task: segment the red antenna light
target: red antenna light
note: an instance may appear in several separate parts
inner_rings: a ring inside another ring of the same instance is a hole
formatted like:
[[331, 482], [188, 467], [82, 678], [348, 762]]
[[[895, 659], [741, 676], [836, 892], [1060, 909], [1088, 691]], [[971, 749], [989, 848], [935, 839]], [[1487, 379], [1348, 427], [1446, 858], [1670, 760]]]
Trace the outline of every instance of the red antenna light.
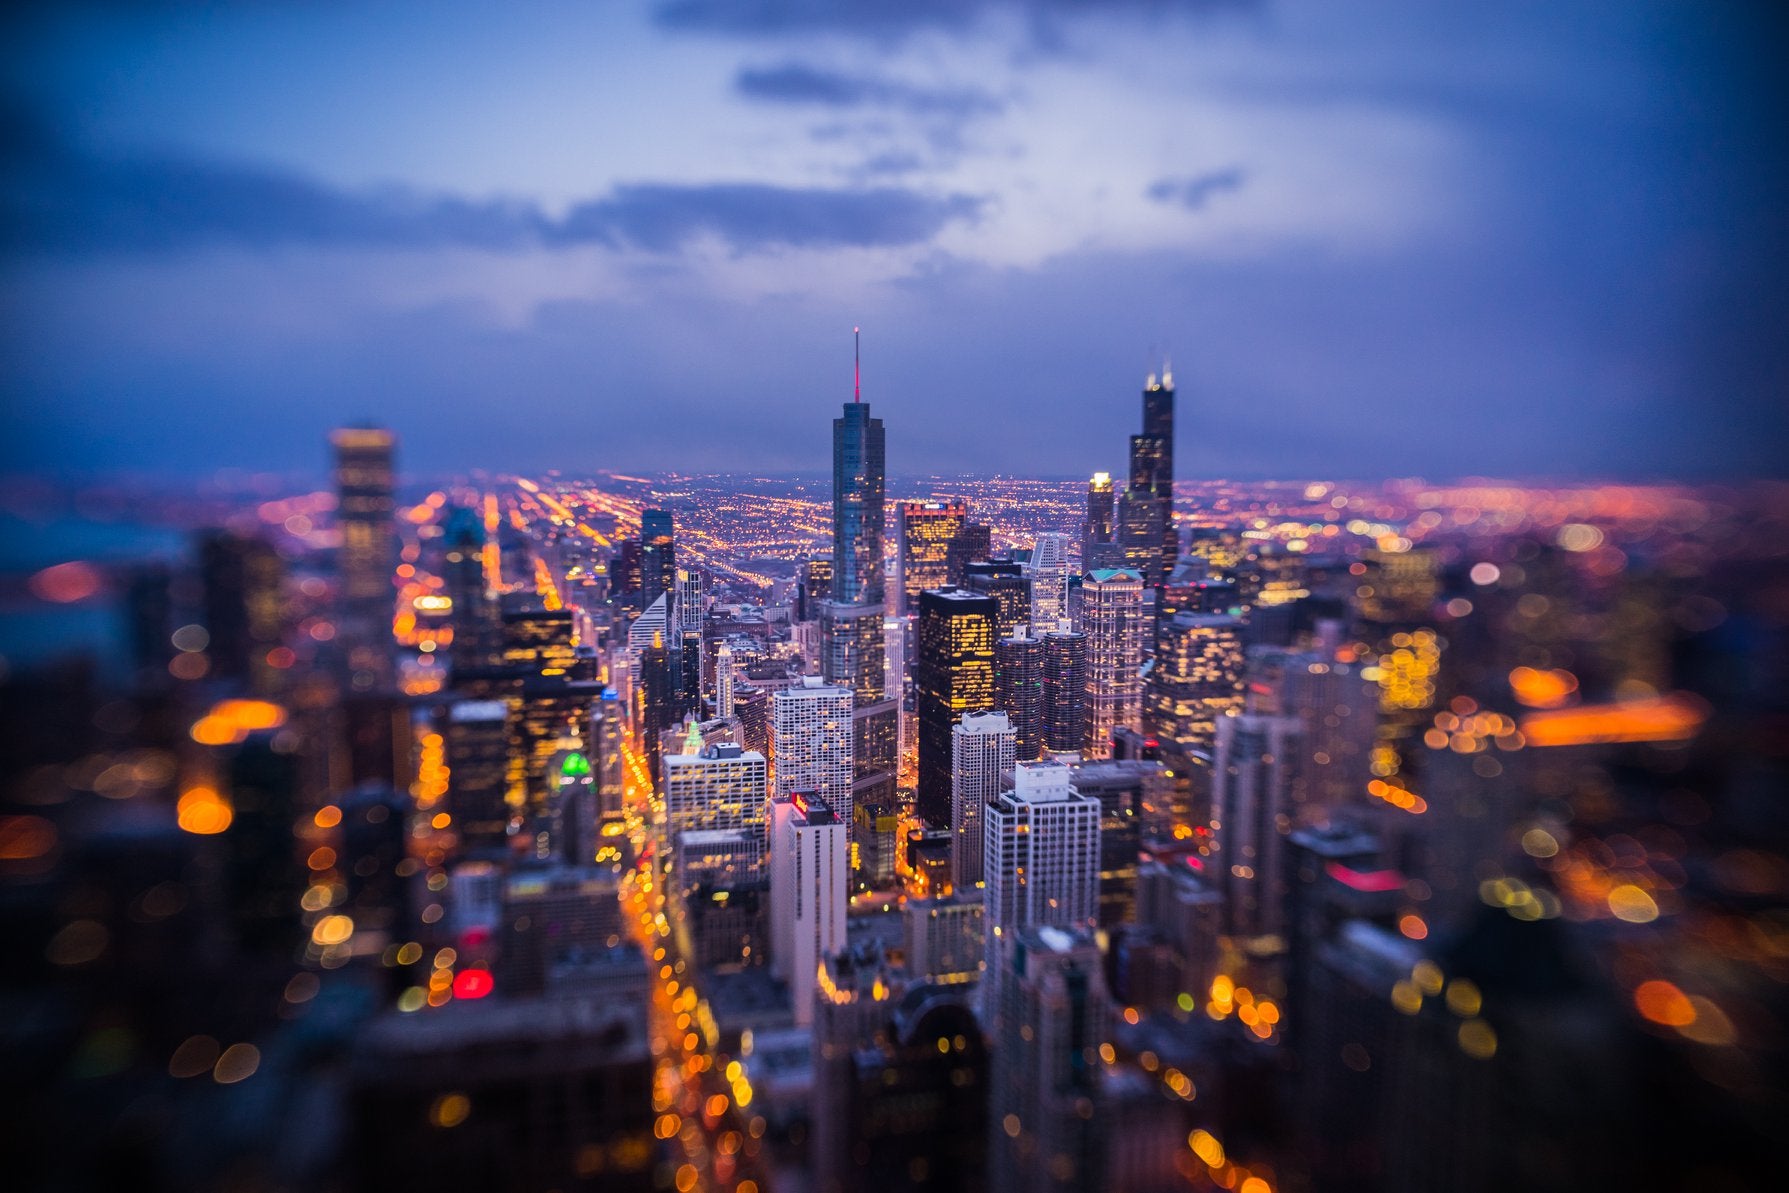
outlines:
[[860, 327], [854, 327], [854, 403], [861, 403], [860, 374]]

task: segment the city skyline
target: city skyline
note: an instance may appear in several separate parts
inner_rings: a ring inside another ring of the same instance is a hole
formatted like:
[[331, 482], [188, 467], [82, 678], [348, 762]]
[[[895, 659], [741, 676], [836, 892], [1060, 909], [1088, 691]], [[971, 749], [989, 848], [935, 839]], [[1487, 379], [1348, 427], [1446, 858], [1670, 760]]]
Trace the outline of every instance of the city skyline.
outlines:
[[[811, 415], [845, 397], [848, 328], [865, 327], [864, 396], [901, 428], [890, 448], [896, 471], [1122, 472], [1122, 445], [1098, 437], [1133, 403], [1136, 382], [1171, 355], [1187, 411], [1177, 450], [1182, 476], [1780, 476], [1782, 343], [1781, 130], [1760, 115], [1782, 106], [1768, 63], [1780, 22], [1740, 10], [1688, 15], [1661, 6], [1559, 6], [1522, 21], [1393, 5], [1362, 15], [1311, 3], [1111, 6], [990, 3], [877, 9], [853, 25], [795, 3], [514, 10], [497, 25], [471, 6], [392, 6], [379, 16], [256, 5], [199, 19], [183, 9], [27, 8], [9, 19], [4, 264], [11, 339], [1, 367], [17, 406], [0, 468], [24, 471], [135, 468], [185, 477], [227, 463], [252, 471], [308, 470], [316, 431], [370, 416], [400, 431], [411, 474], [588, 467], [716, 469], [742, 449], [777, 471], [822, 457], [825, 429]], [[969, 443], [948, 428], [967, 404], [999, 423], [1002, 434]], [[705, 435], [661, 436], [670, 409]]]
[[0, 384], [14, 401], [0, 454], [0, 992], [10, 1012], [0, 1168], [20, 1190], [625, 1193], [1562, 1193], [1765, 1187], [1778, 1162], [1789, 991], [1789, 755], [1776, 745], [1789, 710], [1789, 336], [1789, 157], [1772, 117], [1789, 12], [1566, 0], [1512, 14], [1382, 0], [679, 0], [200, 5], [31, 0], [0, 15]]

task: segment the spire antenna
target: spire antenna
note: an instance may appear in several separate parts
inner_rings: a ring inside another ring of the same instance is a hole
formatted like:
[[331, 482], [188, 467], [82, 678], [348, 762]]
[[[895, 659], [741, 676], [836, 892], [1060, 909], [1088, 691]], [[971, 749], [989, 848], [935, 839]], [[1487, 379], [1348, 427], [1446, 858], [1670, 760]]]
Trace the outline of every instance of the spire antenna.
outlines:
[[861, 357], [860, 344], [860, 327], [854, 327], [854, 403], [861, 403], [860, 372]]

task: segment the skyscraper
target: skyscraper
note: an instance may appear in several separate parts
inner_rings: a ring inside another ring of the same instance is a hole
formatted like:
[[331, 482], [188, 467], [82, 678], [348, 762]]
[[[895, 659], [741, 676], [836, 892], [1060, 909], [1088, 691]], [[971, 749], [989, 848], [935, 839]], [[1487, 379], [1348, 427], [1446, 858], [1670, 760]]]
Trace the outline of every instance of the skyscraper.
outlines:
[[960, 501], [904, 501], [897, 504], [899, 531], [899, 585], [902, 614], [916, 614], [920, 592], [947, 584], [947, 562], [950, 543], [962, 529], [967, 519], [967, 505]]
[[677, 575], [673, 519], [669, 510], [648, 509], [642, 513], [640, 533], [642, 608], [650, 607], [662, 594], [675, 593]]
[[834, 525], [831, 600], [851, 605], [881, 605], [884, 601], [884, 504], [886, 480], [885, 437], [882, 420], [871, 417], [869, 404], [861, 402], [860, 390], [833, 423], [833, 515]]
[[1087, 732], [1087, 637], [1083, 632], [1065, 630], [1043, 634], [1040, 678], [1042, 695], [1041, 732], [1041, 751], [1052, 753], [1077, 752], [1084, 748]]
[[799, 622], [817, 621], [822, 603], [831, 598], [832, 556], [828, 554], [807, 559], [801, 562], [798, 572], [798, 592], [796, 617]]
[[982, 836], [984, 807], [1000, 793], [1002, 771], [1013, 767], [1015, 734], [1007, 714], [999, 712], [967, 714], [952, 731], [952, 851], [951, 856], [952, 886], [959, 892], [971, 891], [982, 878], [983, 857]]
[[918, 728], [918, 779], [915, 810], [929, 824], [937, 828], [951, 823], [951, 730], [964, 714], [991, 710], [994, 698], [994, 642], [997, 607], [993, 598], [955, 589], [939, 589], [921, 593], [915, 667], [915, 693]]
[[1289, 814], [1288, 792], [1291, 774], [1298, 765], [1296, 749], [1302, 726], [1297, 718], [1250, 714], [1220, 717], [1216, 730], [1216, 748], [1212, 771], [1212, 828], [1229, 934], [1247, 938], [1281, 934], [1286, 854], [1282, 821]]
[[[899, 738], [898, 703], [888, 698], [884, 625], [886, 592], [884, 563], [886, 466], [883, 422], [871, 416], [854, 374], [854, 398], [833, 423], [833, 540], [831, 596], [821, 607], [821, 673], [826, 682], [848, 689], [854, 695], [853, 756], [856, 792], [868, 800], [894, 796]], [[850, 803], [823, 795], [848, 831], [852, 823]]]
[[677, 685], [663, 631], [654, 630], [652, 641], [640, 653], [640, 706], [639, 723], [648, 773], [656, 787], [662, 785], [660, 762], [662, 754], [661, 735], [672, 724]]
[[706, 611], [707, 583], [705, 574], [698, 569], [677, 568], [676, 625], [680, 630], [701, 629]]
[[734, 716], [735, 680], [732, 649], [725, 641], [717, 646], [715, 658], [715, 716], [725, 718]]
[[999, 638], [995, 644], [995, 708], [1004, 711], [1010, 719], [1015, 735], [1015, 757], [1022, 761], [1034, 760], [1040, 756], [1043, 746], [1044, 695], [1043, 686], [1043, 642], [1020, 625], [1011, 636]]
[[392, 622], [398, 548], [394, 516], [395, 508], [393, 455], [396, 437], [383, 427], [338, 428], [330, 437], [336, 454], [337, 517], [341, 532], [339, 557], [341, 620], [337, 635], [343, 642], [351, 688], [362, 691], [391, 686], [393, 675]]
[[662, 838], [665, 849], [675, 856], [682, 835], [689, 832], [743, 831], [763, 841], [768, 781], [767, 762], [763, 755], [730, 742], [706, 745], [699, 754], [668, 755], [663, 759], [664, 783]]
[[1094, 1060], [1111, 1035], [1115, 1008], [1105, 985], [1101, 950], [1091, 930], [1025, 927], [997, 938], [987, 982], [998, 1000], [990, 1006], [989, 1188], [1005, 1193], [1078, 1190], [1101, 1187], [1110, 1176], [1102, 1159], [1109, 1125], [1102, 1114], [1102, 1068]]
[[484, 552], [486, 537], [484, 526], [475, 509], [464, 505], [449, 509], [443, 524], [443, 552], [441, 568], [445, 595], [450, 599], [453, 630], [451, 657], [455, 668], [474, 668], [487, 665], [495, 655], [498, 635], [496, 606], [490, 597], [485, 575]]
[[984, 923], [990, 945], [990, 968], [995, 958], [993, 941], [1020, 928], [1039, 925], [1092, 928], [1097, 924], [1101, 804], [1095, 797], [1081, 795], [1070, 783], [1071, 768], [1058, 762], [1016, 764], [1013, 789], [999, 793], [985, 808], [984, 847]]
[[278, 685], [281, 669], [270, 660], [270, 652], [281, 646], [286, 630], [285, 566], [278, 551], [263, 538], [218, 530], [204, 532], [198, 541], [205, 627], [210, 635], [207, 650], [213, 677], [245, 684], [250, 692], [270, 694]]
[[996, 635], [1004, 637], [1016, 627], [1028, 623], [1031, 599], [1030, 581], [1021, 574], [1020, 565], [1011, 562], [982, 560], [966, 565], [963, 587], [993, 597], [997, 602]]
[[1126, 569], [1106, 569], [1090, 574], [1083, 586], [1083, 621], [1087, 636], [1086, 704], [1088, 712], [1086, 747], [1090, 757], [1110, 757], [1112, 732], [1120, 728], [1141, 729], [1142, 681], [1140, 673], [1148, 627], [1142, 612], [1143, 579], [1137, 572]]
[[992, 528], [988, 524], [965, 522], [947, 545], [944, 585], [959, 587], [966, 584], [969, 564], [979, 561], [988, 561], [992, 553]]
[[1059, 629], [1059, 623], [1067, 617], [1067, 583], [1069, 563], [1069, 535], [1046, 532], [1037, 536], [1030, 563], [1031, 595], [1030, 622], [1034, 636]]
[[1230, 616], [1179, 613], [1159, 628], [1156, 655], [1145, 682], [1145, 721], [1150, 732], [1164, 742], [1173, 742], [1180, 752], [1209, 752], [1213, 746], [1216, 720], [1242, 707], [1244, 658], [1241, 620]]
[[844, 814], [839, 817], [843, 824], [853, 809], [852, 792], [854, 741], [852, 731], [853, 696], [848, 689], [827, 685], [811, 676], [798, 685], [776, 693], [773, 698], [772, 728], [776, 795], [786, 797], [795, 790], [816, 791], [829, 808]]
[[771, 805], [771, 935], [773, 971], [790, 985], [797, 1025], [811, 1024], [819, 959], [839, 953], [847, 945], [846, 928], [848, 847], [845, 823], [816, 792], [797, 790], [786, 797], [779, 796]]
[[1115, 496], [1111, 475], [1106, 472], [1095, 472], [1090, 480], [1087, 501], [1087, 514], [1082, 537], [1082, 571], [1091, 571], [1100, 566], [1112, 566], [1106, 561], [1095, 557], [1101, 554], [1096, 548], [1112, 543], [1114, 535]]
[[1171, 372], [1164, 372], [1160, 381], [1151, 373], [1143, 393], [1143, 432], [1130, 438], [1130, 480], [1125, 494], [1121, 537], [1126, 566], [1139, 570], [1148, 586], [1158, 586], [1174, 567], [1178, 556], [1178, 537], [1173, 525], [1173, 470], [1174, 393]]

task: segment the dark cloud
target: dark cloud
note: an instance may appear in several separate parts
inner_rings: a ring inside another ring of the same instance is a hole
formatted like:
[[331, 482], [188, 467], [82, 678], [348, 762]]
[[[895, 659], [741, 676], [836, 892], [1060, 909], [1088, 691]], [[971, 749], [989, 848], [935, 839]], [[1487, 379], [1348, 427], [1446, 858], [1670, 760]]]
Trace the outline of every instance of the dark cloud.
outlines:
[[977, 88], [943, 89], [922, 87], [883, 78], [829, 71], [798, 63], [788, 63], [770, 68], [745, 68], [736, 78], [735, 85], [740, 94], [757, 100], [838, 108], [889, 107], [920, 116], [945, 116], [962, 118], [999, 112], [1005, 106], [998, 98]]
[[1237, 167], [1187, 177], [1158, 179], [1147, 188], [1146, 195], [1156, 202], [1177, 205], [1193, 211], [1203, 210], [1215, 195], [1238, 190], [1245, 181], [1245, 174]]
[[634, 185], [618, 187], [610, 198], [576, 207], [553, 233], [553, 239], [618, 241], [661, 252], [704, 234], [715, 235], [742, 249], [784, 245], [804, 247], [868, 247], [912, 244], [929, 239], [951, 220], [975, 218], [982, 200], [961, 194], [937, 198], [894, 187], [842, 190], [746, 184], [699, 186]]
[[714, 236], [741, 252], [784, 246], [812, 247], [905, 245], [927, 240], [951, 220], [975, 218], [982, 202], [965, 194], [934, 196], [895, 187], [834, 189], [745, 184], [617, 186], [608, 196], [578, 204], [562, 219], [553, 219], [533, 203], [394, 192], [346, 193], [295, 175], [255, 167], [166, 158], [104, 161], [74, 153], [31, 124], [9, 115], [0, 125], [5, 182], [0, 185], [0, 246], [14, 253], [167, 250], [214, 243], [266, 247], [292, 244], [407, 249], [456, 247], [503, 252], [590, 244], [668, 252], [699, 236]]

